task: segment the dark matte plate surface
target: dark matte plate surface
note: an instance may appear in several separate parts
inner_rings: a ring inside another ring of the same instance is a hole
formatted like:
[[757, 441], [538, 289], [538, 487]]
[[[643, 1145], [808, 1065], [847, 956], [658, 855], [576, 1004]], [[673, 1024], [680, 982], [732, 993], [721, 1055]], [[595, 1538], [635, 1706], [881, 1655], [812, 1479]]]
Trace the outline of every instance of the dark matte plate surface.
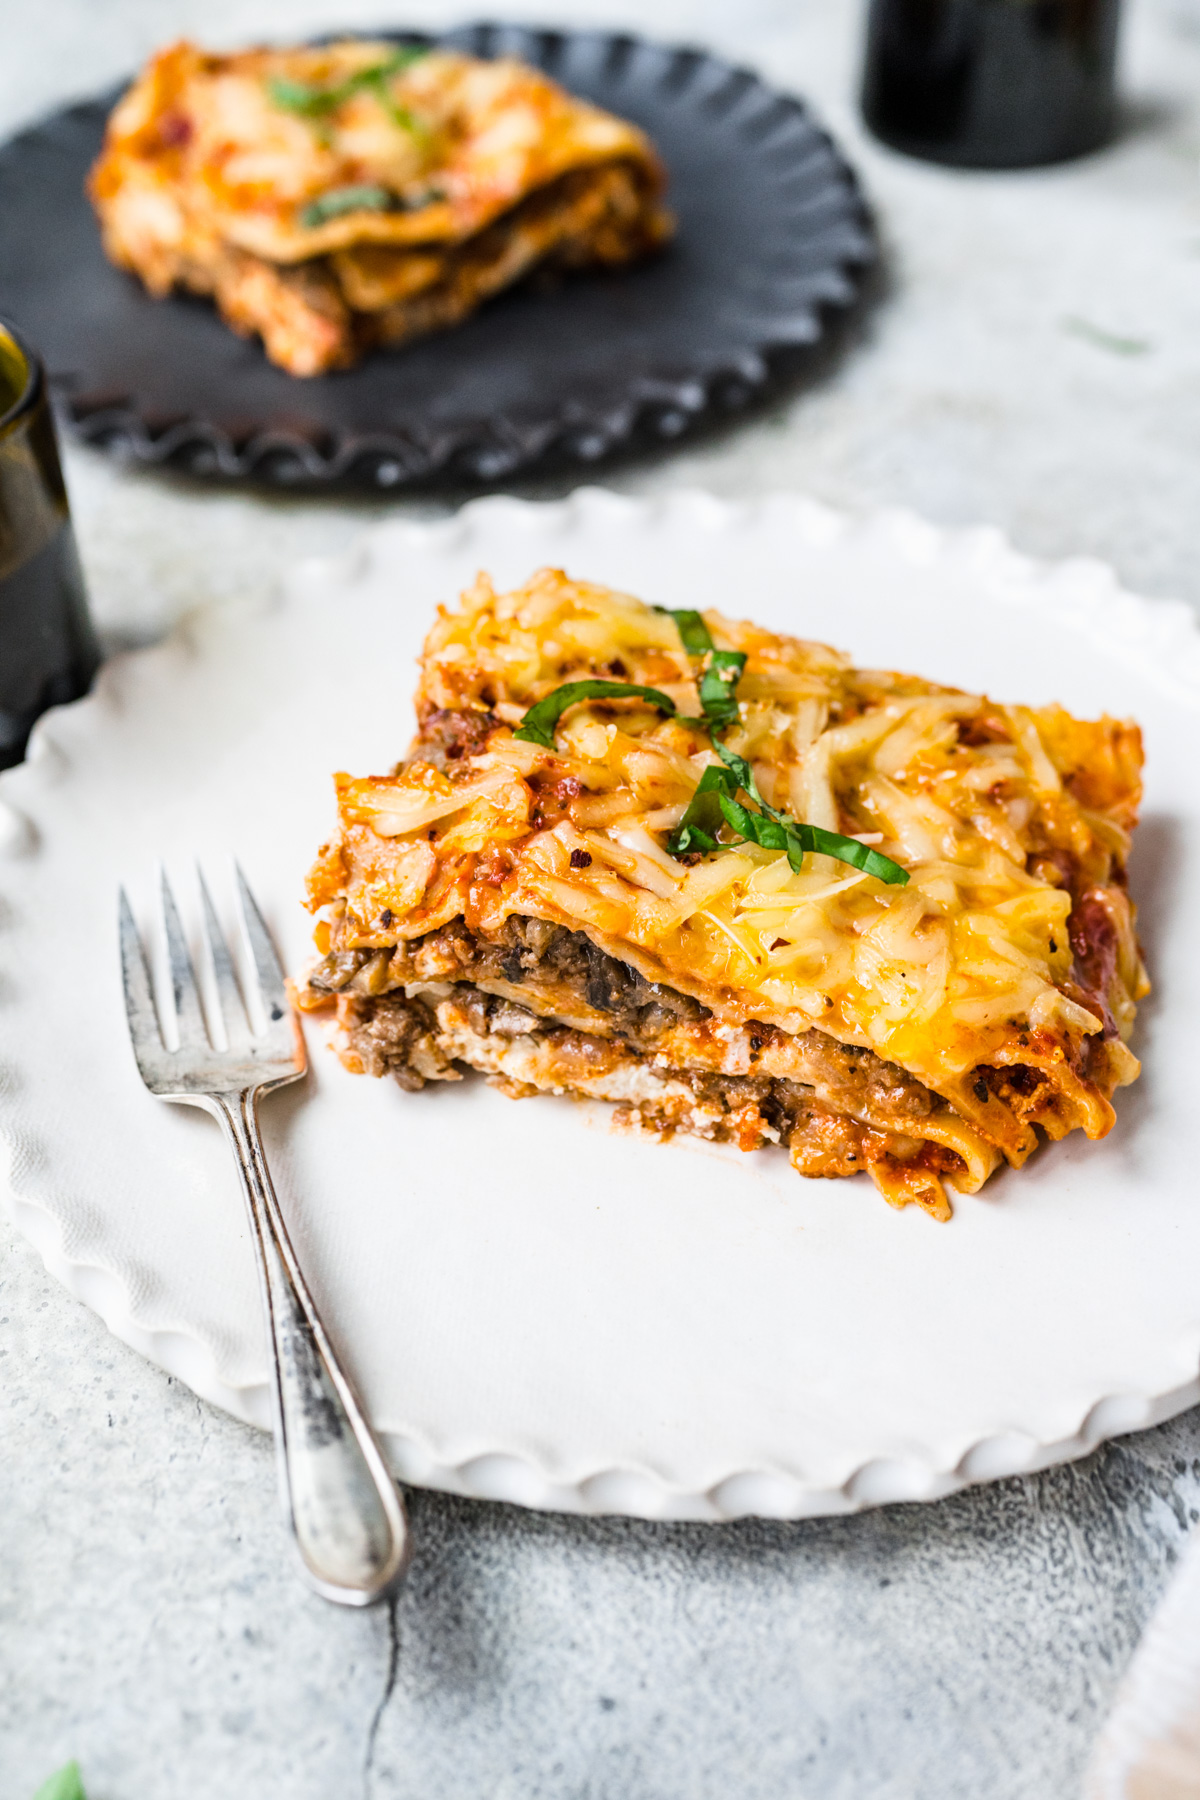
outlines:
[[256, 340], [238, 339], [204, 300], [178, 296], [158, 303], [105, 260], [83, 184], [115, 94], [73, 106], [30, 128], [0, 148], [0, 306], [40, 348], [78, 432], [146, 462], [167, 463], [209, 476], [250, 477], [293, 486], [334, 481], [383, 488], [436, 480], [488, 482], [677, 437], [704, 417], [765, 395], [795, 350], [817, 345], [831, 313], [850, 307], [875, 247], [854, 175], [800, 102], [705, 54], [608, 34], [478, 25], [435, 40], [480, 55], [512, 54], [546, 69], [566, 87], [645, 127], [667, 161], [679, 234], [665, 254], [628, 272], [574, 275], [552, 288], [530, 281], [451, 331], [372, 357], [351, 371], [302, 381], [269, 365]]

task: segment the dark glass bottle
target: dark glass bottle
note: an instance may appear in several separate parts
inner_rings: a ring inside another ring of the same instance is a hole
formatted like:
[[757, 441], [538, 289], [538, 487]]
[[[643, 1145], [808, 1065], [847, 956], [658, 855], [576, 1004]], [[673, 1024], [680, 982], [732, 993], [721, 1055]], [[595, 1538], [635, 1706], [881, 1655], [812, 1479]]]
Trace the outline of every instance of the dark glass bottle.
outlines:
[[870, 0], [862, 106], [865, 120], [874, 134], [889, 145], [922, 158], [964, 167], [1003, 168], [1053, 163], [1093, 151], [1111, 138], [1115, 116], [1114, 73], [1119, 0]]
[[33, 721], [48, 707], [77, 698], [88, 689], [99, 662], [99, 649], [89, 618], [81, 569], [75, 544], [42, 367], [11, 327], [0, 322], [0, 769], [21, 760]]

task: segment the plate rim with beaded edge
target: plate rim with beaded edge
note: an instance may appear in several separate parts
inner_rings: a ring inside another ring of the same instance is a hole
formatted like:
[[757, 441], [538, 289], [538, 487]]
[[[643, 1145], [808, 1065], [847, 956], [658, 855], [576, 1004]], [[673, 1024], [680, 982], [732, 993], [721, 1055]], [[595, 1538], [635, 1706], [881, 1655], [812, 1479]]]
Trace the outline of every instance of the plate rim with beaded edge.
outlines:
[[[40, 721], [27, 763], [1, 777], [0, 1122], [11, 1162], [5, 1203], [55, 1275], [140, 1352], [243, 1420], [268, 1423], [265, 1352], [250, 1244], [225, 1146], [209, 1120], [144, 1094], [128, 1051], [116, 959], [115, 886], [125, 881], [145, 923], [161, 854], [196, 928], [193, 856], [202, 857], [227, 910], [229, 857], [240, 857], [292, 970], [311, 955], [302, 877], [333, 820], [331, 771], [391, 767], [410, 733], [413, 659], [435, 607], [487, 567], [506, 585], [549, 563], [666, 605], [714, 605], [842, 646], [864, 665], [895, 666], [1001, 698], [1134, 714], [1147, 730], [1147, 792], [1130, 871], [1155, 990], [1138, 1017], [1142, 1080], [1118, 1096], [1118, 1125], [1103, 1143], [1065, 1140], [957, 1202], [950, 1224], [889, 1208], [866, 1179], [804, 1181], [783, 1154], [620, 1136], [605, 1110], [546, 1097], [515, 1103], [475, 1080], [415, 1095], [345, 1072], [309, 1020], [310, 1080], [263, 1107], [272, 1165], [304, 1265], [405, 1481], [537, 1507], [677, 1519], [803, 1516], [922, 1498], [1084, 1454], [1104, 1438], [1159, 1422], [1200, 1398], [1200, 1221], [1187, 1145], [1189, 1051], [1200, 983], [1185, 912], [1200, 877], [1200, 803], [1189, 775], [1200, 694], [1200, 633], [1189, 607], [1129, 595], [1097, 561], [1031, 562], [991, 530], [941, 531], [904, 512], [854, 520], [796, 495], [733, 504], [686, 490], [655, 501], [584, 490], [550, 505], [487, 497], [432, 525], [397, 520], [372, 528], [349, 556], [292, 569], [274, 602], [204, 608], [159, 646], [112, 659], [91, 696]], [[330, 619], [341, 642], [371, 645], [369, 657], [330, 657]]]

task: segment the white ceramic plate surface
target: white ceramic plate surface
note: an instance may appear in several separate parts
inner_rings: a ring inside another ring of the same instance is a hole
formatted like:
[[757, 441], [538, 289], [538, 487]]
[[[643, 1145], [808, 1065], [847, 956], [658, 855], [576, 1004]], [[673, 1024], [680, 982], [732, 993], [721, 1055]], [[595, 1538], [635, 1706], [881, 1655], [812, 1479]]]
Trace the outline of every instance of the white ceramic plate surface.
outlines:
[[670, 606], [713, 606], [848, 648], [861, 664], [897, 667], [1008, 699], [1137, 716], [1147, 732], [1147, 798], [1132, 873], [1155, 990], [1138, 1023], [1143, 1080], [1118, 1097], [1119, 1125], [1100, 1145], [1075, 1136], [958, 1203], [950, 1225], [888, 1208], [867, 1180], [803, 1181], [782, 1155], [622, 1138], [599, 1109], [545, 1098], [514, 1104], [476, 1080], [416, 1095], [344, 1072], [310, 1023], [311, 1080], [265, 1104], [269, 1150], [303, 1262], [406, 1480], [535, 1506], [686, 1519], [817, 1513], [943, 1494], [969, 1481], [1035, 1468], [1169, 1415], [1200, 1397], [1200, 1209], [1190, 1147], [1200, 966], [1193, 947], [1200, 850], [1195, 748], [1200, 717], [1200, 638], [1187, 608], [1126, 596], [1098, 563], [1030, 564], [989, 531], [942, 534], [904, 514], [857, 523], [788, 496], [732, 507], [695, 493], [644, 504], [590, 490], [550, 507], [483, 499], [445, 523], [377, 527], [349, 561], [298, 569], [272, 608], [209, 610], [160, 647], [110, 662], [94, 696], [43, 721], [29, 763], [1, 781], [0, 1118], [12, 1158], [7, 1202], [54, 1272], [125, 1340], [236, 1416], [266, 1423], [265, 1351], [251, 1249], [224, 1143], [203, 1115], [155, 1103], [139, 1086], [126, 1040], [115, 947], [115, 887], [124, 880], [148, 919], [158, 856], [193, 909], [192, 859], [202, 857], [227, 901], [229, 856], [240, 857], [292, 968], [308, 959], [311, 921], [298, 904], [305, 870], [333, 819], [331, 771], [385, 771], [409, 741], [415, 656], [433, 610], [483, 568], [508, 585], [548, 562]]

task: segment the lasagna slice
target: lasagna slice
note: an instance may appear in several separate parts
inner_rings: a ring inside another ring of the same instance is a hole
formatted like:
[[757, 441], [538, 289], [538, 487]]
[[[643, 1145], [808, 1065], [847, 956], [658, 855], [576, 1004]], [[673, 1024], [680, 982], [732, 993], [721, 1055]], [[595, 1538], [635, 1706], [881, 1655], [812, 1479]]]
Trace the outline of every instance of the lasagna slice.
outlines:
[[308, 880], [320, 956], [299, 998], [305, 1008], [336, 1007], [345, 1065], [414, 1088], [479, 1069], [508, 1095], [563, 1094], [614, 1101], [628, 1125], [754, 1147], [780, 1144], [802, 1175], [869, 1174], [888, 1201], [949, 1217], [947, 1187], [972, 1194], [1003, 1161], [1020, 1167], [1044, 1137], [1103, 1136], [1114, 1122], [1113, 1092], [1140, 1072], [1127, 1043], [1146, 983], [1124, 871], [1141, 792], [1141, 738], [1135, 723], [997, 702], [901, 674], [857, 669], [843, 653], [713, 613], [670, 613], [548, 569], [514, 592], [497, 594], [486, 576], [437, 619], [422, 651], [417, 735], [406, 760], [387, 776], [335, 776], [340, 824]]
[[636, 127], [569, 95], [544, 74], [510, 59], [491, 62], [421, 46], [355, 39], [317, 47], [211, 54], [183, 41], [156, 55], [116, 107], [88, 183], [108, 256], [161, 297], [176, 287], [211, 296], [234, 331], [261, 336], [268, 357], [294, 375], [309, 376], [352, 364], [374, 345], [393, 344], [454, 324], [537, 266], [623, 265], [665, 242], [673, 226], [660, 201], [666, 177], [652, 145]]

